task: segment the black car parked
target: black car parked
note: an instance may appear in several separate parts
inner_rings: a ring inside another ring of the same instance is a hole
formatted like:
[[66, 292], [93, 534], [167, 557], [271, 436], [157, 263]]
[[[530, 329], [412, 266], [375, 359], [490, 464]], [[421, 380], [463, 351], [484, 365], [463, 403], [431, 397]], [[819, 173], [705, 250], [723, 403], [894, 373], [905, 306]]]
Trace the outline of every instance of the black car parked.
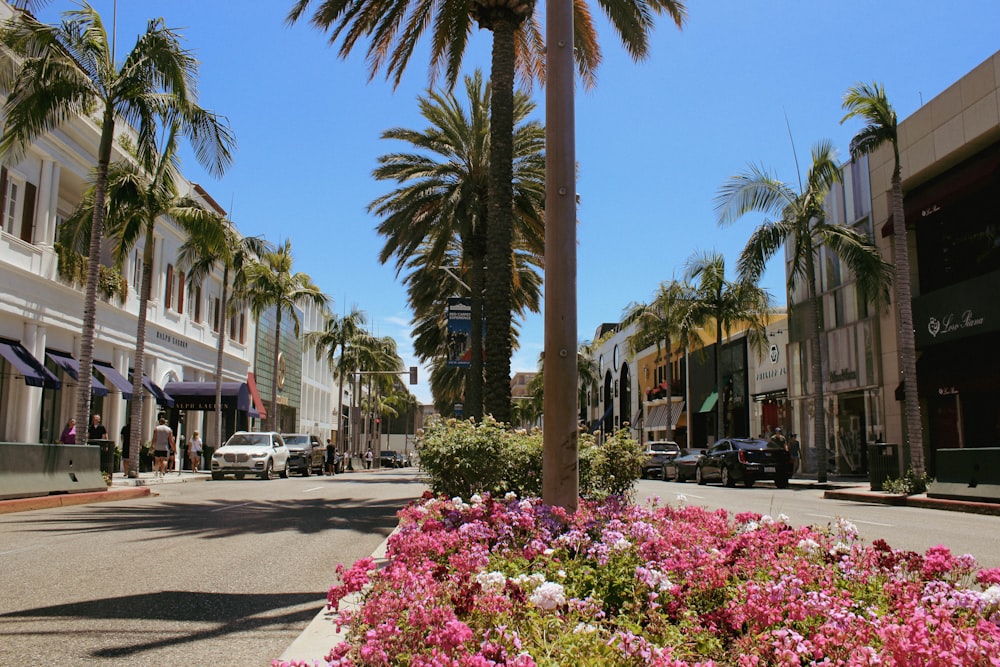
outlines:
[[684, 482], [689, 479], [695, 479], [698, 462], [707, 450], [704, 448], [682, 448], [679, 455], [664, 462], [661, 469], [661, 479], [677, 482]]
[[791, 474], [791, 467], [789, 454], [785, 449], [774, 446], [767, 440], [752, 438], [726, 438], [717, 442], [697, 461], [696, 478], [699, 484], [704, 484], [710, 480], [718, 479], [726, 486], [733, 486], [740, 481], [747, 487], [751, 487], [758, 480], [773, 480], [778, 488], [786, 488]]
[[289, 451], [288, 470], [302, 473], [305, 477], [312, 473], [323, 474], [325, 466], [326, 450], [316, 435], [308, 434], [282, 434], [283, 439]]

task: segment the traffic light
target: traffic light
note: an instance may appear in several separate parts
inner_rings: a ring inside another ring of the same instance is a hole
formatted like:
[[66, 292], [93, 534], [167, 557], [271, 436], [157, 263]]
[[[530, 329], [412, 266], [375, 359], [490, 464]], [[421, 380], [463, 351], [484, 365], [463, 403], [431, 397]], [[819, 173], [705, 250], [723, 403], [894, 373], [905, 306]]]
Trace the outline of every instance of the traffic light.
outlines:
[[411, 366], [409, 369], [409, 384], [414, 385], [418, 383], [418, 366]]

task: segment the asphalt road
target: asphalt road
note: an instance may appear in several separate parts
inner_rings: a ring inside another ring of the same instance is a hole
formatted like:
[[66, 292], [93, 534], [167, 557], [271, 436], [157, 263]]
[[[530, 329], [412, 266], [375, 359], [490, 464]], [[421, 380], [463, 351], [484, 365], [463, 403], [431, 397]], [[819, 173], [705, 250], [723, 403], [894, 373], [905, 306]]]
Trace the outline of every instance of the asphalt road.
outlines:
[[397, 524], [396, 512], [426, 489], [415, 468], [322, 477], [187, 483], [156, 486], [156, 496], [135, 500], [0, 515], [0, 665], [55, 664], [80, 665], [267, 665], [291, 643], [322, 608], [337, 563], [349, 563], [371, 554]]
[[824, 526], [842, 517], [855, 524], [862, 539], [869, 543], [876, 539], [884, 539], [892, 548], [922, 552], [941, 543], [950, 548], [954, 554], [973, 554], [982, 568], [1000, 567], [1000, 552], [997, 548], [997, 537], [1000, 533], [1000, 517], [914, 507], [893, 506], [860, 502], [824, 499], [822, 489], [793, 485], [786, 489], [777, 489], [771, 484], [762, 482], [749, 489], [741, 486], [727, 488], [718, 484], [698, 485], [694, 481], [683, 483], [655, 480], [640, 480], [637, 489], [639, 499], [659, 498], [660, 502], [673, 504], [683, 502], [731, 512], [751, 511], [776, 517], [780, 514], [788, 515], [790, 524]]

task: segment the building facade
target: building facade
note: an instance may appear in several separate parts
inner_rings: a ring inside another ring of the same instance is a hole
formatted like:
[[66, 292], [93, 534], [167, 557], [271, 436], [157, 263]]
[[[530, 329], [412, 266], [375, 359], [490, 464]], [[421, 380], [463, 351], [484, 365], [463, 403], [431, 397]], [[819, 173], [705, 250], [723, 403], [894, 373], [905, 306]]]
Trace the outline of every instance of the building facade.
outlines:
[[[875, 237], [885, 257], [893, 258], [892, 235], [905, 232], [909, 251], [919, 394], [922, 410], [926, 468], [933, 474], [936, 451], [942, 448], [1000, 446], [1000, 362], [997, 351], [1000, 340], [1000, 310], [993, 298], [1000, 288], [1000, 143], [1000, 55], [999, 51], [901, 122], [898, 129], [906, 228], [891, 220], [891, 177], [894, 157], [888, 148], [871, 156], [871, 184]], [[906, 442], [898, 353], [896, 308], [892, 307], [880, 321], [881, 360], [885, 379], [885, 439], [889, 442]]]

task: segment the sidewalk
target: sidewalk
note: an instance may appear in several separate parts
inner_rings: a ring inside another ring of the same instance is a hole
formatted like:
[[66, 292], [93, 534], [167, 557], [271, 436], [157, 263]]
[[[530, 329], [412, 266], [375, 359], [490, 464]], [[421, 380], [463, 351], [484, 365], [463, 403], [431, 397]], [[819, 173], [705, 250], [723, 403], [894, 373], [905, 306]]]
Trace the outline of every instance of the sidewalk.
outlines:
[[168, 473], [163, 477], [157, 477], [151, 472], [140, 473], [138, 478], [130, 479], [119, 473], [113, 474], [111, 486], [105, 491], [57, 494], [4, 500], [0, 500], [0, 514], [94, 503], [125, 500], [153, 495], [153, 489], [158, 485], [210, 480], [210, 473], [206, 471], [195, 472]]

